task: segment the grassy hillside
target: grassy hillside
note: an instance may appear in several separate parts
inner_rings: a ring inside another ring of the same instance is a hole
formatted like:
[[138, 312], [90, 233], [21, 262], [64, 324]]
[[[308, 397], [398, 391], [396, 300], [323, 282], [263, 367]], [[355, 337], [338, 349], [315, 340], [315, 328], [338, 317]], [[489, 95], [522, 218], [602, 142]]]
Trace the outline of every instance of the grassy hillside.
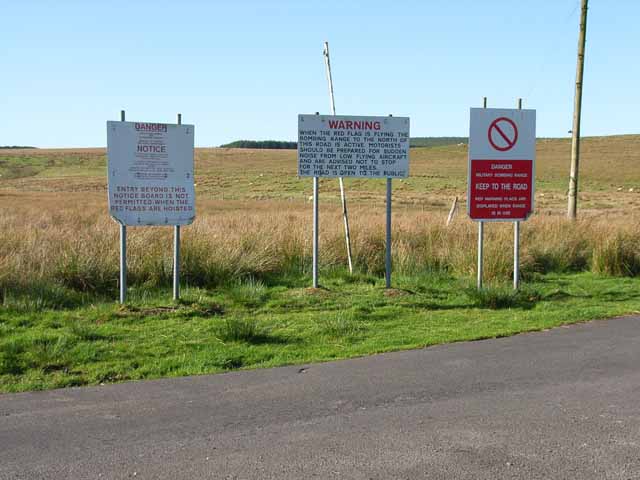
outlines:
[[[129, 228], [128, 235], [129, 305], [115, 305], [118, 286], [118, 227], [107, 213], [105, 149], [0, 150], [0, 391], [15, 391], [311, 362], [454, 341], [500, 336], [640, 310], [640, 216], [636, 214], [640, 201], [640, 135], [584, 139], [581, 167], [580, 221], [570, 222], [564, 219], [570, 140], [538, 140], [536, 214], [522, 226], [521, 256], [522, 290], [514, 294], [508, 285], [512, 272], [512, 225], [495, 223], [485, 228], [485, 290], [474, 290], [476, 226], [464, 214], [467, 161], [466, 144], [411, 149], [411, 178], [394, 181], [393, 290], [384, 290], [384, 180], [347, 180], [355, 274], [348, 274], [337, 180], [321, 180], [320, 289], [310, 289], [311, 247], [311, 179], [297, 179], [295, 150], [196, 149], [197, 219], [182, 231], [182, 302], [171, 303], [171, 228]], [[444, 223], [454, 196], [463, 200], [461, 211], [449, 227]]]
[[[206, 148], [196, 150], [196, 175], [198, 198], [202, 201], [209, 199], [247, 201], [281, 200], [305, 202], [311, 193], [311, 180], [297, 178], [296, 152], [291, 150], [234, 149]], [[0, 150], [0, 172], [3, 188], [21, 192], [34, 191], [49, 191], [96, 192], [99, 198], [106, 202], [105, 149], [39, 149], [35, 150]], [[581, 206], [589, 214], [626, 210], [640, 203], [640, 135], [583, 138], [580, 176]], [[463, 200], [466, 194], [467, 146], [457, 145], [411, 149], [411, 176], [407, 179], [394, 182], [395, 200], [400, 204], [428, 210], [447, 209], [454, 195]], [[570, 151], [570, 139], [540, 139], [537, 144], [536, 189], [538, 210], [560, 213], [564, 207], [568, 178]], [[384, 180], [346, 179], [350, 201], [359, 204], [379, 203], [383, 200]], [[321, 180], [323, 201], [336, 203], [339, 198], [335, 180]]]

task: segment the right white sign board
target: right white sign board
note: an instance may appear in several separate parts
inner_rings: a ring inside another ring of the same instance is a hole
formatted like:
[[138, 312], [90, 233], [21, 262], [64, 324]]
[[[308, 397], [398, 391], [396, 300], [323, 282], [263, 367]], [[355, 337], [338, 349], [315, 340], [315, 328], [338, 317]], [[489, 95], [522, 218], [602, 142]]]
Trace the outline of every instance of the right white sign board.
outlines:
[[470, 114], [468, 201], [468, 212], [471, 219], [478, 221], [503, 221], [526, 220], [533, 211], [535, 175], [536, 110], [472, 108]]

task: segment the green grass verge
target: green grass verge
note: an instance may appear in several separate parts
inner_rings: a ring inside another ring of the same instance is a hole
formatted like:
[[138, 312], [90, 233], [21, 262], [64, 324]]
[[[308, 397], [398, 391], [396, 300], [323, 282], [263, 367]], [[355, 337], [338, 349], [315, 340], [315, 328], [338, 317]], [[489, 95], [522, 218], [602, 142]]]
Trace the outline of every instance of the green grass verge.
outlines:
[[434, 275], [394, 278], [396, 289], [385, 293], [380, 278], [335, 272], [323, 278], [324, 289], [306, 289], [308, 279], [298, 279], [293, 286], [267, 285], [254, 281], [246, 281], [212, 291], [185, 288], [182, 302], [173, 305], [168, 299], [171, 292], [140, 288], [130, 291], [131, 303], [124, 308], [108, 300], [75, 295], [70, 291], [66, 300], [64, 291], [35, 290], [25, 297], [5, 295], [0, 312], [0, 392], [12, 392], [132, 380], [208, 373], [324, 361], [451, 342], [499, 337], [586, 320], [616, 316], [640, 310], [640, 279], [599, 276], [593, 274], [555, 275], [542, 276], [527, 284], [520, 293], [514, 294], [505, 286], [477, 292], [465, 281]]

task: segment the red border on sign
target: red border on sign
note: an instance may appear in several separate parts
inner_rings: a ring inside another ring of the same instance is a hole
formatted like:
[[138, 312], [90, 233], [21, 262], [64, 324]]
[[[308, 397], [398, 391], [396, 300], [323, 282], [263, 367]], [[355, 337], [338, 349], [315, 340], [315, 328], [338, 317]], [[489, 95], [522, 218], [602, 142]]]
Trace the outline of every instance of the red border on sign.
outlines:
[[[513, 148], [517, 142], [518, 138], [518, 130], [516, 125], [514, 121], [506, 117], [499, 117], [492, 122], [489, 127], [488, 132], [488, 140], [491, 146], [495, 149], [502, 152], [507, 151]], [[504, 121], [509, 122], [514, 130], [514, 137], [512, 141], [499, 126], [497, 122]], [[492, 130], [495, 129], [508, 145], [506, 147], [502, 147], [495, 144], [492, 138]]]

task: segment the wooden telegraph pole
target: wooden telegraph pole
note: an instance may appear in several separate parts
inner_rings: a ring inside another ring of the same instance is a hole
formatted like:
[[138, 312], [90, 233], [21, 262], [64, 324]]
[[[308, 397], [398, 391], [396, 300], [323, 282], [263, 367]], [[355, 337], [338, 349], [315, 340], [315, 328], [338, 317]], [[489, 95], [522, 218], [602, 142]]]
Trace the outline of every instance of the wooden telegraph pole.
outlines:
[[577, 214], [578, 179], [580, 146], [580, 129], [583, 79], [585, 48], [586, 38], [587, 8], [588, 0], [581, 0], [581, 15], [578, 48], [576, 79], [574, 102], [574, 109], [572, 135], [571, 165], [568, 198], [568, 218], [575, 219]]

